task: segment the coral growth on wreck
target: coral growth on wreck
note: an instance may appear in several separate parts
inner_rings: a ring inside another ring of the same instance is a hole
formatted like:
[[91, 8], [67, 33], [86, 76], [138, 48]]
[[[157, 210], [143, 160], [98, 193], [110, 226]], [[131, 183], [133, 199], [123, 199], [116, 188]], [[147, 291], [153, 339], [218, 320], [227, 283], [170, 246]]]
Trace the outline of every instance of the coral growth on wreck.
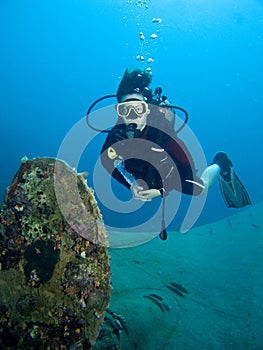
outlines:
[[57, 349], [78, 348], [89, 349], [95, 343], [100, 331], [109, 302], [111, 290], [107, 235], [102, 220], [93, 192], [87, 185], [86, 180], [65, 163], [54, 158], [35, 158], [30, 160], [24, 159], [11, 184], [6, 193], [0, 213], [0, 279], [1, 283], [0, 294], [0, 348], [21, 349], [30, 349], [43, 348]]

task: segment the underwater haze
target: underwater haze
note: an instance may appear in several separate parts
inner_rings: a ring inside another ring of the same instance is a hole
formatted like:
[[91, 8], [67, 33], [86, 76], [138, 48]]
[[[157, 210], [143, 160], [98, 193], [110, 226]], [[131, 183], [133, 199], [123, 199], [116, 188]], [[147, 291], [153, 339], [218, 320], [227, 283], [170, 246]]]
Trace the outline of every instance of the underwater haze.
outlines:
[[[67, 133], [85, 114], [90, 104], [96, 99], [106, 94], [115, 94], [121, 76], [126, 68], [151, 68], [153, 75], [152, 87], [160, 85], [172, 103], [184, 107], [189, 113], [189, 125], [201, 144], [209, 165], [217, 151], [225, 151], [232, 160], [254, 203], [260, 202], [263, 198], [262, 175], [262, 118], [263, 104], [262, 99], [263, 5], [261, 1], [252, 0], [226, 1], [191, 0], [185, 1], [102, 1], [48, 1], [1, 1], [0, 8], [1, 54], [0, 58], [1, 126], [0, 194], [2, 199], [23, 156], [31, 157], [46, 156], [56, 157], [60, 146]], [[217, 185], [209, 193], [198, 223], [210, 222], [237, 212], [226, 208]], [[93, 184], [92, 174], [93, 168], [87, 160], [88, 155], [78, 166], [78, 171], [89, 171], [88, 183]], [[94, 142], [94, 152], [98, 156], [105, 136], [100, 136], [98, 142]], [[105, 210], [105, 221], [125, 220], [110, 214]], [[117, 192], [128, 191], [117, 186]], [[144, 35], [145, 41], [140, 40], [140, 31]], [[175, 218], [174, 229], [179, 224]]]

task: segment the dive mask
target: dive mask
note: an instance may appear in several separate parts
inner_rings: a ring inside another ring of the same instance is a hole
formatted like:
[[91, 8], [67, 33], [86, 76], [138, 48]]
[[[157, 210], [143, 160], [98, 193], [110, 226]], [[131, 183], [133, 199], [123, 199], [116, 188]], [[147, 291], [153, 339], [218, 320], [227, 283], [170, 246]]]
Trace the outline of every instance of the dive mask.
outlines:
[[125, 118], [127, 118], [132, 110], [135, 112], [138, 117], [142, 117], [147, 111], [148, 113], [148, 106], [146, 102], [142, 101], [128, 101], [121, 103], [120, 103], [116, 105], [116, 109], [119, 116]]

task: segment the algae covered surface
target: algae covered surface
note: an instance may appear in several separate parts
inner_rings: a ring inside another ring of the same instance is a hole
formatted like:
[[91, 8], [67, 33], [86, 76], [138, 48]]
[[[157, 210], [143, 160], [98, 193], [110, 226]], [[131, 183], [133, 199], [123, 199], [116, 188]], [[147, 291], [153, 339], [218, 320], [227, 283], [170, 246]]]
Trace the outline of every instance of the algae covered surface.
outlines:
[[51, 158], [35, 158], [30, 160], [24, 159], [6, 193], [0, 214], [0, 342], [1, 348], [14, 349], [44, 349], [92, 348], [99, 334], [109, 302], [111, 293], [111, 277], [107, 236], [99, 209], [92, 190], [88, 186], [83, 176], [78, 174], [64, 162]]

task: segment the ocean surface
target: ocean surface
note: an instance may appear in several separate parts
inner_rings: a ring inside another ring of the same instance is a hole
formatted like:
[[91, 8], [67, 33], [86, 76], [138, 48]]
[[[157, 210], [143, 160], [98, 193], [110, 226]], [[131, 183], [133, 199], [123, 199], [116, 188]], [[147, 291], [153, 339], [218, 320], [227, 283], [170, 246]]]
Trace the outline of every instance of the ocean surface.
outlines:
[[[262, 96], [263, 68], [263, 0], [140, 0], [101, 0], [97, 1], [79, 0], [57, 0], [19, 1], [0, 1], [0, 147], [0, 204], [23, 157], [60, 157], [79, 172], [88, 171], [87, 182], [93, 188], [102, 213], [105, 224], [109, 231], [155, 231], [157, 236], [161, 226], [161, 205], [158, 199], [143, 206], [132, 199], [128, 191], [109, 176], [100, 163], [99, 154], [106, 135], [90, 129], [86, 123], [85, 116], [90, 105], [99, 98], [116, 92], [120, 80], [125, 70], [138, 68], [151, 70], [153, 77], [151, 87], [161, 86], [171, 102], [186, 109], [189, 114], [188, 128], [179, 134], [193, 152], [196, 163], [201, 165], [197, 173], [202, 174], [203, 159], [209, 165], [218, 151], [226, 152], [234, 164], [234, 169], [245, 185], [252, 200], [252, 206], [261, 204], [263, 197], [262, 174], [263, 101]], [[167, 202], [167, 216], [168, 231], [177, 232], [189, 212], [189, 226], [209, 225], [237, 214], [241, 214], [248, 209], [227, 209], [217, 182], [201, 203], [192, 203], [189, 197], [174, 192]], [[115, 124], [114, 105], [117, 101], [113, 98], [96, 104], [91, 117], [91, 124], [98, 128], [109, 128]]]

